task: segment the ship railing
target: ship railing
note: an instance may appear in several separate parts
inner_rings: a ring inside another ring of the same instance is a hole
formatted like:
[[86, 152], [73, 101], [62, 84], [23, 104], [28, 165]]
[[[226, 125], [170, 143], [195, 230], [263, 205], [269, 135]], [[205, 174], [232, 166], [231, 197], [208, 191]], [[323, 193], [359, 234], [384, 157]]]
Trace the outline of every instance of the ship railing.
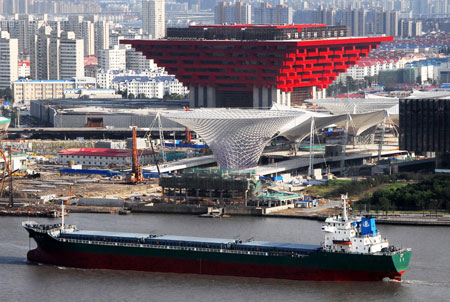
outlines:
[[299, 258], [306, 256], [306, 254], [297, 253], [293, 252], [271, 252], [255, 251], [243, 250], [225, 249], [227, 248], [219, 249], [196, 247], [171, 246], [161, 245], [156, 245], [141, 243], [130, 243], [118, 242], [96, 241], [76, 239], [64, 238], [54, 238], [57, 240], [63, 242], [71, 243], [92, 244], [111, 246], [131, 247], [146, 248], [166, 249], [171, 250], [179, 250], [201, 252], [211, 252], [222, 253], [250, 255], [269, 256], [290, 256], [294, 257]]

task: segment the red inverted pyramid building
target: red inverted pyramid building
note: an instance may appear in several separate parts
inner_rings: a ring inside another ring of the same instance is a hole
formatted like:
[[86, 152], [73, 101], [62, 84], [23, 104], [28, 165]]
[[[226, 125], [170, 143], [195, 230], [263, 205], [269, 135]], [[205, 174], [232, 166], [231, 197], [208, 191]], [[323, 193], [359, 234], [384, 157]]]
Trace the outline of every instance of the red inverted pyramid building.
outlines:
[[122, 40], [121, 44], [131, 44], [137, 51], [141, 51], [149, 59], [153, 59], [158, 66], [164, 67], [169, 73], [174, 75], [190, 89], [190, 107], [269, 107], [274, 103], [290, 106], [301, 105], [306, 98], [310, 98], [313, 90], [320, 91], [328, 86], [335, 80], [339, 73], [344, 72], [361, 58], [365, 57], [383, 41], [391, 41], [393, 37], [347, 37], [347, 28], [340, 26], [312, 25], [215, 25], [211, 26], [192, 26], [188, 28], [168, 28], [166, 39], [156, 40]]

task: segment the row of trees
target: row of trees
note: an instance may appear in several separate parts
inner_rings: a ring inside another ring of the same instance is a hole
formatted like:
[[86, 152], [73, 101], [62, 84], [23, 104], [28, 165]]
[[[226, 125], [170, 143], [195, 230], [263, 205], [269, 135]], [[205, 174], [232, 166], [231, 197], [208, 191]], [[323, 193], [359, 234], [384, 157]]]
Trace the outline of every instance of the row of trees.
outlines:
[[[338, 197], [342, 194], [348, 193], [353, 196], [360, 195], [370, 189], [386, 183], [392, 183], [396, 181], [399, 176], [393, 175], [379, 175], [379, 176], [367, 178], [362, 180], [342, 181], [328, 181], [320, 186], [326, 187], [330, 186], [335, 187], [327, 193], [323, 196], [327, 198], [334, 197]], [[406, 176], [401, 176], [402, 179]]]
[[405, 210], [422, 211], [429, 210], [434, 211], [445, 210], [450, 211], [450, 176], [444, 175], [433, 175], [425, 178], [417, 183], [412, 184], [408, 184], [404, 186], [391, 186], [377, 190], [371, 196], [367, 195], [360, 199], [357, 204], [358, 209], [364, 209], [381, 210], [387, 212], [391, 210]]

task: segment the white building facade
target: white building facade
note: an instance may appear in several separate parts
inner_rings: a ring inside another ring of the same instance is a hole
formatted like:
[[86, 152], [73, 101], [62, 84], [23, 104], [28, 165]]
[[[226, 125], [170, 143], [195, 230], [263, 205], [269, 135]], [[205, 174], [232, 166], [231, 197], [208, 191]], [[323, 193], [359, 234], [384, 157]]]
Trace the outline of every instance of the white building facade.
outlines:
[[126, 70], [126, 49], [122, 46], [116, 45], [111, 49], [107, 49], [99, 50], [98, 55], [98, 63], [99, 67], [105, 70]]
[[181, 95], [185, 95], [189, 92], [187, 88], [173, 76], [149, 77], [127, 76], [129, 77], [116, 77], [112, 83], [112, 87], [117, 91], [127, 92], [128, 96], [132, 95], [136, 98], [155, 98], [162, 99], [166, 95], [176, 94]]
[[5, 89], [11, 87], [12, 82], [18, 79], [18, 39], [11, 39], [9, 33], [3, 30], [0, 34], [0, 89]]
[[74, 77], [84, 77], [84, 41], [81, 39], [76, 39], [74, 32], [65, 32], [61, 35], [60, 48], [60, 79], [64, 80], [66, 79], [70, 79]]
[[97, 87], [102, 88], [112, 88], [112, 81], [117, 77], [135, 76], [144, 77], [150, 77], [150, 78], [162, 76], [168, 76], [167, 72], [162, 68], [153, 68], [155, 69], [139, 71], [127, 70], [118, 71], [112, 70], [99, 70], [96, 75]]

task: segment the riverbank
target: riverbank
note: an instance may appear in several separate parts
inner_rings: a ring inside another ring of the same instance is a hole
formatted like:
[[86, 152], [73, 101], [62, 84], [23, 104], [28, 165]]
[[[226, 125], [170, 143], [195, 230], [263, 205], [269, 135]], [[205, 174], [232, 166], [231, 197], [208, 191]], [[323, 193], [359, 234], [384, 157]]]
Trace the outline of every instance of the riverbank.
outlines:
[[[303, 213], [299, 208], [290, 209], [273, 207], [268, 209], [260, 207], [231, 206], [224, 208], [224, 214], [232, 216], [248, 216], [278, 218], [300, 219], [309, 220], [324, 221], [329, 216], [338, 214], [339, 210], [335, 209], [326, 211], [322, 210], [318, 211], [319, 213], [311, 211]], [[450, 226], [450, 215], [426, 216], [422, 216], [422, 214], [394, 214], [390, 215], [378, 214], [370, 214], [375, 217], [378, 224], [403, 225], [430, 226]], [[131, 213], [151, 214], [172, 214], [199, 215], [208, 213], [208, 207], [204, 206], [177, 204], [167, 204], [157, 203], [155, 204], [142, 204], [131, 206], [129, 209]], [[61, 209], [59, 205], [46, 205], [41, 206], [13, 208], [3, 207], [0, 208], [1, 216], [47, 217], [56, 217], [60, 215], [50, 215], [47, 213], [54, 213]], [[118, 207], [92, 206], [85, 206], [67, 205], [65, 210], [69, 213], [117, 214], [124, 208]]]
[[[398, 225], [405, 225], [428, 226], [450, 226], [450, 217], [391, 217], [387, 217], [375, 216], [377, 224]], [[324, 215], [300, 215], [278, 214], [263, 215], [269, 217], [283, 218], [302, 219], [321, 221], [325, 221], [328, 216]]]

